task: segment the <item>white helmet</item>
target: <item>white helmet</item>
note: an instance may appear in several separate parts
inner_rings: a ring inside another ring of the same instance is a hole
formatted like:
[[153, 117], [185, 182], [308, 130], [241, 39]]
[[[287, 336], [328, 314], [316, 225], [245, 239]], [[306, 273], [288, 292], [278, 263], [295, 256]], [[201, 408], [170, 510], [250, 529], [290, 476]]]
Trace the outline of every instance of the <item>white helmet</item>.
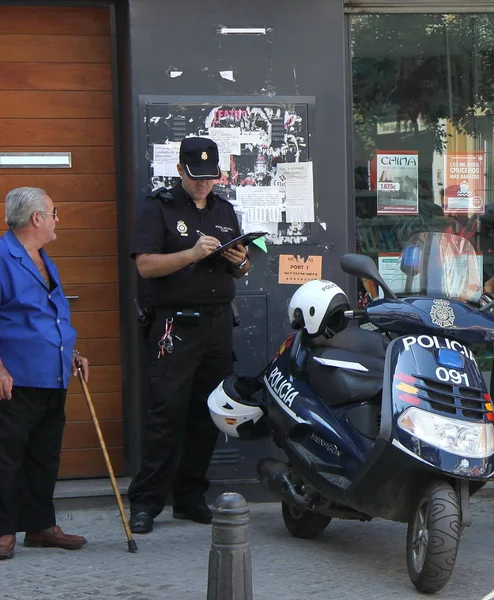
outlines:
[[221, 382], [211, 393], [208, 398], [208, 405], [212, 419], [219, 430], [230, 436], [242, 439], [255, 439], [269, 435], [265, 424], [264, 413], [258, 402], [251, 395], [260, 390], [262, 385], [258, 379], [253, 377], [247, 378], [231, 375]]
[[305, 328], [306, 332], [311, 336], [326, 335], [331, 336], [346, 328], [348, 321], [344, 316], [344, 311], [350, 310], [348, 298], [343, 290], [333, 282], [326, 280], [312, 280], [302, 285], [293, 295], [288, 305], [288, 317], [290, 324], [293, 329]]

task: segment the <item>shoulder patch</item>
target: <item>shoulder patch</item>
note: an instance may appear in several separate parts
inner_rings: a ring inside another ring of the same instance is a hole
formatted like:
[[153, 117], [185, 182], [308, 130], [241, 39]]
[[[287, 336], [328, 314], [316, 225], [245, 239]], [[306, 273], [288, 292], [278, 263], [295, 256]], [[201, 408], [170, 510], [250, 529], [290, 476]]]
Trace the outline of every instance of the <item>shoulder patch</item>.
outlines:
[[172, 194], [167, 190], [169, 189], [162, 187], [164, 188], [159, 188], [155, 190], [150, 194], [148, 196], [149, 199], [158, 199], [166, 203], [174, 199], [173, 198]]

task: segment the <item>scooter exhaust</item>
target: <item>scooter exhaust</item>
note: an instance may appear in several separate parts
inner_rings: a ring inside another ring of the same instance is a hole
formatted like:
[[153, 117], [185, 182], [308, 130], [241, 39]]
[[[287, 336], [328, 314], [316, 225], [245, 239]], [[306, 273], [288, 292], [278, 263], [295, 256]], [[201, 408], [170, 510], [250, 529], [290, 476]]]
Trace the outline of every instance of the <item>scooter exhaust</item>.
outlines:
[[257, 464], [257, 469], [260, 480], [268, 489], [282, 500], [293, 506], [303, 507], [307, 508], [307, 503], [303, 496], [298, 494], [289, 477], [290, 473], [287, 464], [279, 460], [271, 458], [264, 458]]

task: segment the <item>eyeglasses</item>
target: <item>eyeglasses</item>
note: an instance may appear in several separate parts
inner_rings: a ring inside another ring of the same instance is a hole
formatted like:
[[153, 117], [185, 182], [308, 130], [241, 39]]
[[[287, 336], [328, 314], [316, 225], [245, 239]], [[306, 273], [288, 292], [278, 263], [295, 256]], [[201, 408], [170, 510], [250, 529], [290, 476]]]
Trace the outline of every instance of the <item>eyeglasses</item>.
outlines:
[[55, 207], [53, 213], [45, 211], [38, 211], [42, 214], [48, 215], [53, 217], [53, 219], [56, 219], [57, 217], [57, 210]]

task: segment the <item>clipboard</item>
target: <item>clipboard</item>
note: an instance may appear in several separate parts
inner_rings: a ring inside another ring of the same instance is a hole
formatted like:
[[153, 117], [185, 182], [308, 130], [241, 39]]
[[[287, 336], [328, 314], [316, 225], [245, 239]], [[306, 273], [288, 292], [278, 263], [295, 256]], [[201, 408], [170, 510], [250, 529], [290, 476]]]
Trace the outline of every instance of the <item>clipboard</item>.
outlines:
[[222, 245], [212, 252], [212, 253], [205, 257], [196, 261], [195, 264], [211, 259], [213, 259], [219, 256], [226, 250], [233, 246], [240, 244], [247, 246], [251, 242], [260, 237], [267, 235], [267, 232], [259, 231], [261, 232], [253, 232], [244, 234]]

